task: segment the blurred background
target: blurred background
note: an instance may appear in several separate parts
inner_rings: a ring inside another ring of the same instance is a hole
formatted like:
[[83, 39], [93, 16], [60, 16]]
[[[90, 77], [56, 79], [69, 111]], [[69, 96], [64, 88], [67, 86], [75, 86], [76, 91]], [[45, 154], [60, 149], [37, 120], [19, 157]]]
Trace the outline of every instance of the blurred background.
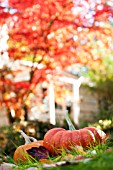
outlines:
[[68, 128], [65, 118], [65, 112], [67, 109], [71, 120], [77, 129], [92, 125], [104, 130], [104, 131], [112, 133], [113, 123], [113, 61], [113, 4], [112, 0], [57, 0], [53, 2], [52, 0], [28, 0], [25, 4], [24, 0], [0, 0], [0, 132], [1, 130], [0, 137], [1, 153], [5, 152], [11, 156], [15, 148], [13, 142], [16, 141], [16, 145], [19, 145], [23, 140], [18, 132], [20, 128], [27, 133], [39, 139], [42, 139], [47, 130], [53, 127], [59, 126]]

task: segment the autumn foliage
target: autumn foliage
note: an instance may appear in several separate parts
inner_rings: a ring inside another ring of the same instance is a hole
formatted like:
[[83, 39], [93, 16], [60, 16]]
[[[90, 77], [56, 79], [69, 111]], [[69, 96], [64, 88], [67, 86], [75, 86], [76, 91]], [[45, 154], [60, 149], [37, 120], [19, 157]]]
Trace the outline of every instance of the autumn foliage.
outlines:
[[[23, 60], [30, 60], [32, 63], [37, 62], [38, 66], [42, 65], [43, 67], [41, 69], [33, 67], [31, 69], [29, 82], [20, 82], [12, 83], [16, 90], [21, 88], [25, 89], [24, 90], [24, 94], [26, 94], [27, 89], [32, 90], [38, 82], [42, 81], [46, 79], [48, 74], [53, 73], [53, 70], [59, 70], [66, 69], [67, 67], [77, 63], [81, 63], [83, 65], [88, 65], [92, 67], [99, 67], [102, 60], [102, 56], [100, 51], [98, 51], [102, 48], [109, 49], [108, 52], [111, 52], [113, 49], [112, 43], [113, 33], [112, 22], [113, 24], [113, 4], [112, 0], [107, 1], [107, 0], [94, 1], [90, 0], [79, 1], [65, 0], [58, 0], [54, 1], [50, 0], [27, 0], [26, 2], [23, 0], [9, 0], [8, 3], [2, 0], [0, 0], [0, 21], [1, 27], [5, 22], [8, 27], [8, 33], [9, 37], [8, 42], [8, 53], [10, 58], [14, 60]], [[6, 80], [4, 76], [0, 79], [2, 85]], [[21, 90], [17, 92], [19, 97], [20, 91], [22, 91], [23, 96], [23, 91]], [[7, 91], [7, 87], [3, 92]], [[1, 55], [3, 52], [1, 50]]]
[[[61, 0], [56, 1], [46, 0], [41, 1], [41, 0], [32, 1], [30, 0], [25, 3], [22, 1], [9, 0], [9, 4], [10, 10], [15, 8], [15, 12], [7, 19], [9, 30], [9, 37], [10, 35], [9, 44], [9, 56], [15, 59], [20, 59], [24, 57], [29, 55], [35, 58], [38, 63], [43, 63], [48, 66], [48, 65], [54, 68], [59, 66], [64, 68], [69, 65], [78, 62], [87, 64], [89, 60], [97, 60], [102, 58], [100, 56], [93, 54], [92, 49], [90, 49], [90, 45], [92, 41], [102, 41], [103, 45], [108, 46], [109, 41], [105, 40], [105, 36], [111, 36], [112, 32], [112, 28], [108, 23], [113, 14], [112, 9], [112, 1], [107, 2], [104, 0], [100, 2], [86, 1], [80, 1], [78, 2], [70, 0], [65, 1]], [[67, 59], [70, 58], [70, 60]]]

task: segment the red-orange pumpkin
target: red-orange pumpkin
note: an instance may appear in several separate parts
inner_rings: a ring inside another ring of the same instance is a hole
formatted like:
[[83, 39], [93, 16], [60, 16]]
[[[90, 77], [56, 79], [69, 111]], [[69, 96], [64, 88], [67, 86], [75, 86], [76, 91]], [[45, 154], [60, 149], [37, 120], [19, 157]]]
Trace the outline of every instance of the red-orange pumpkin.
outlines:
[[[43, 140], [41, 140], [37, 141], [35, 138], [27, 136], [23, 131], [20, 131], [25, 140], [25, 144], [18, 147], [17, 148], [14, 153], [14, 154], [13, 158], [16, 163], [21, 162], [19, 161], [24, 162], [28, 159], [29, 155], [27, 152], [27, 150], [28, 150], [34, 147], [39, 148], [41, 146], [43, 146]], [[30, 140], [31, 139], [35, 142], [31, 142]]]
[[14, 153], [14, 161], [18, 163], [19, 162], [21, 161], [22, 162], [28, 161], [27, 160], [29, 156], [27, 152], [27, 150], [32, 149], [30, 148], [35, 147], [40, 148], [38, 147], [43, 146], [43, 141], [39, 141], [35, 142], [32, 142], [29, 144], [22, 145], [17, 148]]
[[52, 155], [59, 154], [60, 154], [62, 149], [66, 149], [71, 150], [73, 146], [74, 147], [82, 146], [83, 148], [88, 149], [88, 147], [96, 145], [103, 142], [105, 140], [106, 136], [106, 134], [102, 131], [101, 130], [94, 127], [87, 127], [82, 129], [76, 130], [66, 130], [62, 128], [54, 128], [50, 130], [45, 134], [44, 139], [43, 145], [46, 149], [50, 150], [49, 151]]

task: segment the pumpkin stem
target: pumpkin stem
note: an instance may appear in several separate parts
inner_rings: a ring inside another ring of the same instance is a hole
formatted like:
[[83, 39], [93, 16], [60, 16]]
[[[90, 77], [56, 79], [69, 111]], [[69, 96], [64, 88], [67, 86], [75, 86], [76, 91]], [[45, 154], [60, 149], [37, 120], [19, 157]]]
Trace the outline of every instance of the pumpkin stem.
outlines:
[[65, 117], [69, 127], [69, 130], [72, 130], [70, 131], [75, 130], [75, 128], [70, 119], [68, 115], [68, 110], [66, 110], [65, 113]]
[[24, 138], [25, 140], [25, 144], [29, 144], [33, 142], [36, 142], [38, 140], [34, 138], [25, 134], [22, 130], [19, 130], [19, 131]]

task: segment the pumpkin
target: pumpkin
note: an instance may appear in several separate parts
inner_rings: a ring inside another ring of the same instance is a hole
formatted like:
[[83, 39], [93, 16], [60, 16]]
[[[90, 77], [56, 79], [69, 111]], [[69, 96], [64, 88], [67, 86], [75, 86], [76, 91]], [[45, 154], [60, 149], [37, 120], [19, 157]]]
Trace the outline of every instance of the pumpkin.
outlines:
[[[28, 150], [35, 147], [38, 148], [41, 146], [43, 146], [43, 140], [41, 140], [37, 141], [35, 138], [28, 136], [21, 130], [20, 131], [21, 135], [23, 136], [25, 140], [25, 144], [18, 147], [17, 148], [14, 153], [14, 154], [13, 158], [16, 163], [21, 162], [25, 162], [29, 157], [29, 155], [27, 151]], [[31, 142], [32, 139], [33, 142]]]
[[66, 130], [62, 128], [55, 128], [48, 130], [44, 137], [43, 146], [47, 149], [48, 149], [52, 156], [53, 155], [60, 154], [62, 150], [63, 149], [67, 150], [71, 150], [74, 147], [79, 148], [77, 147], [82, 147], [84, 149], [88, 149], [89, 147], [97, 145], [101, 143], [105, 140], [106, 136], [106, 134], [101, 130], [94, 127], [87, 127], [77, 130], [75, 129], [70, 120], [68, 116], [66, 114], [66, 119], [70, 130]]

